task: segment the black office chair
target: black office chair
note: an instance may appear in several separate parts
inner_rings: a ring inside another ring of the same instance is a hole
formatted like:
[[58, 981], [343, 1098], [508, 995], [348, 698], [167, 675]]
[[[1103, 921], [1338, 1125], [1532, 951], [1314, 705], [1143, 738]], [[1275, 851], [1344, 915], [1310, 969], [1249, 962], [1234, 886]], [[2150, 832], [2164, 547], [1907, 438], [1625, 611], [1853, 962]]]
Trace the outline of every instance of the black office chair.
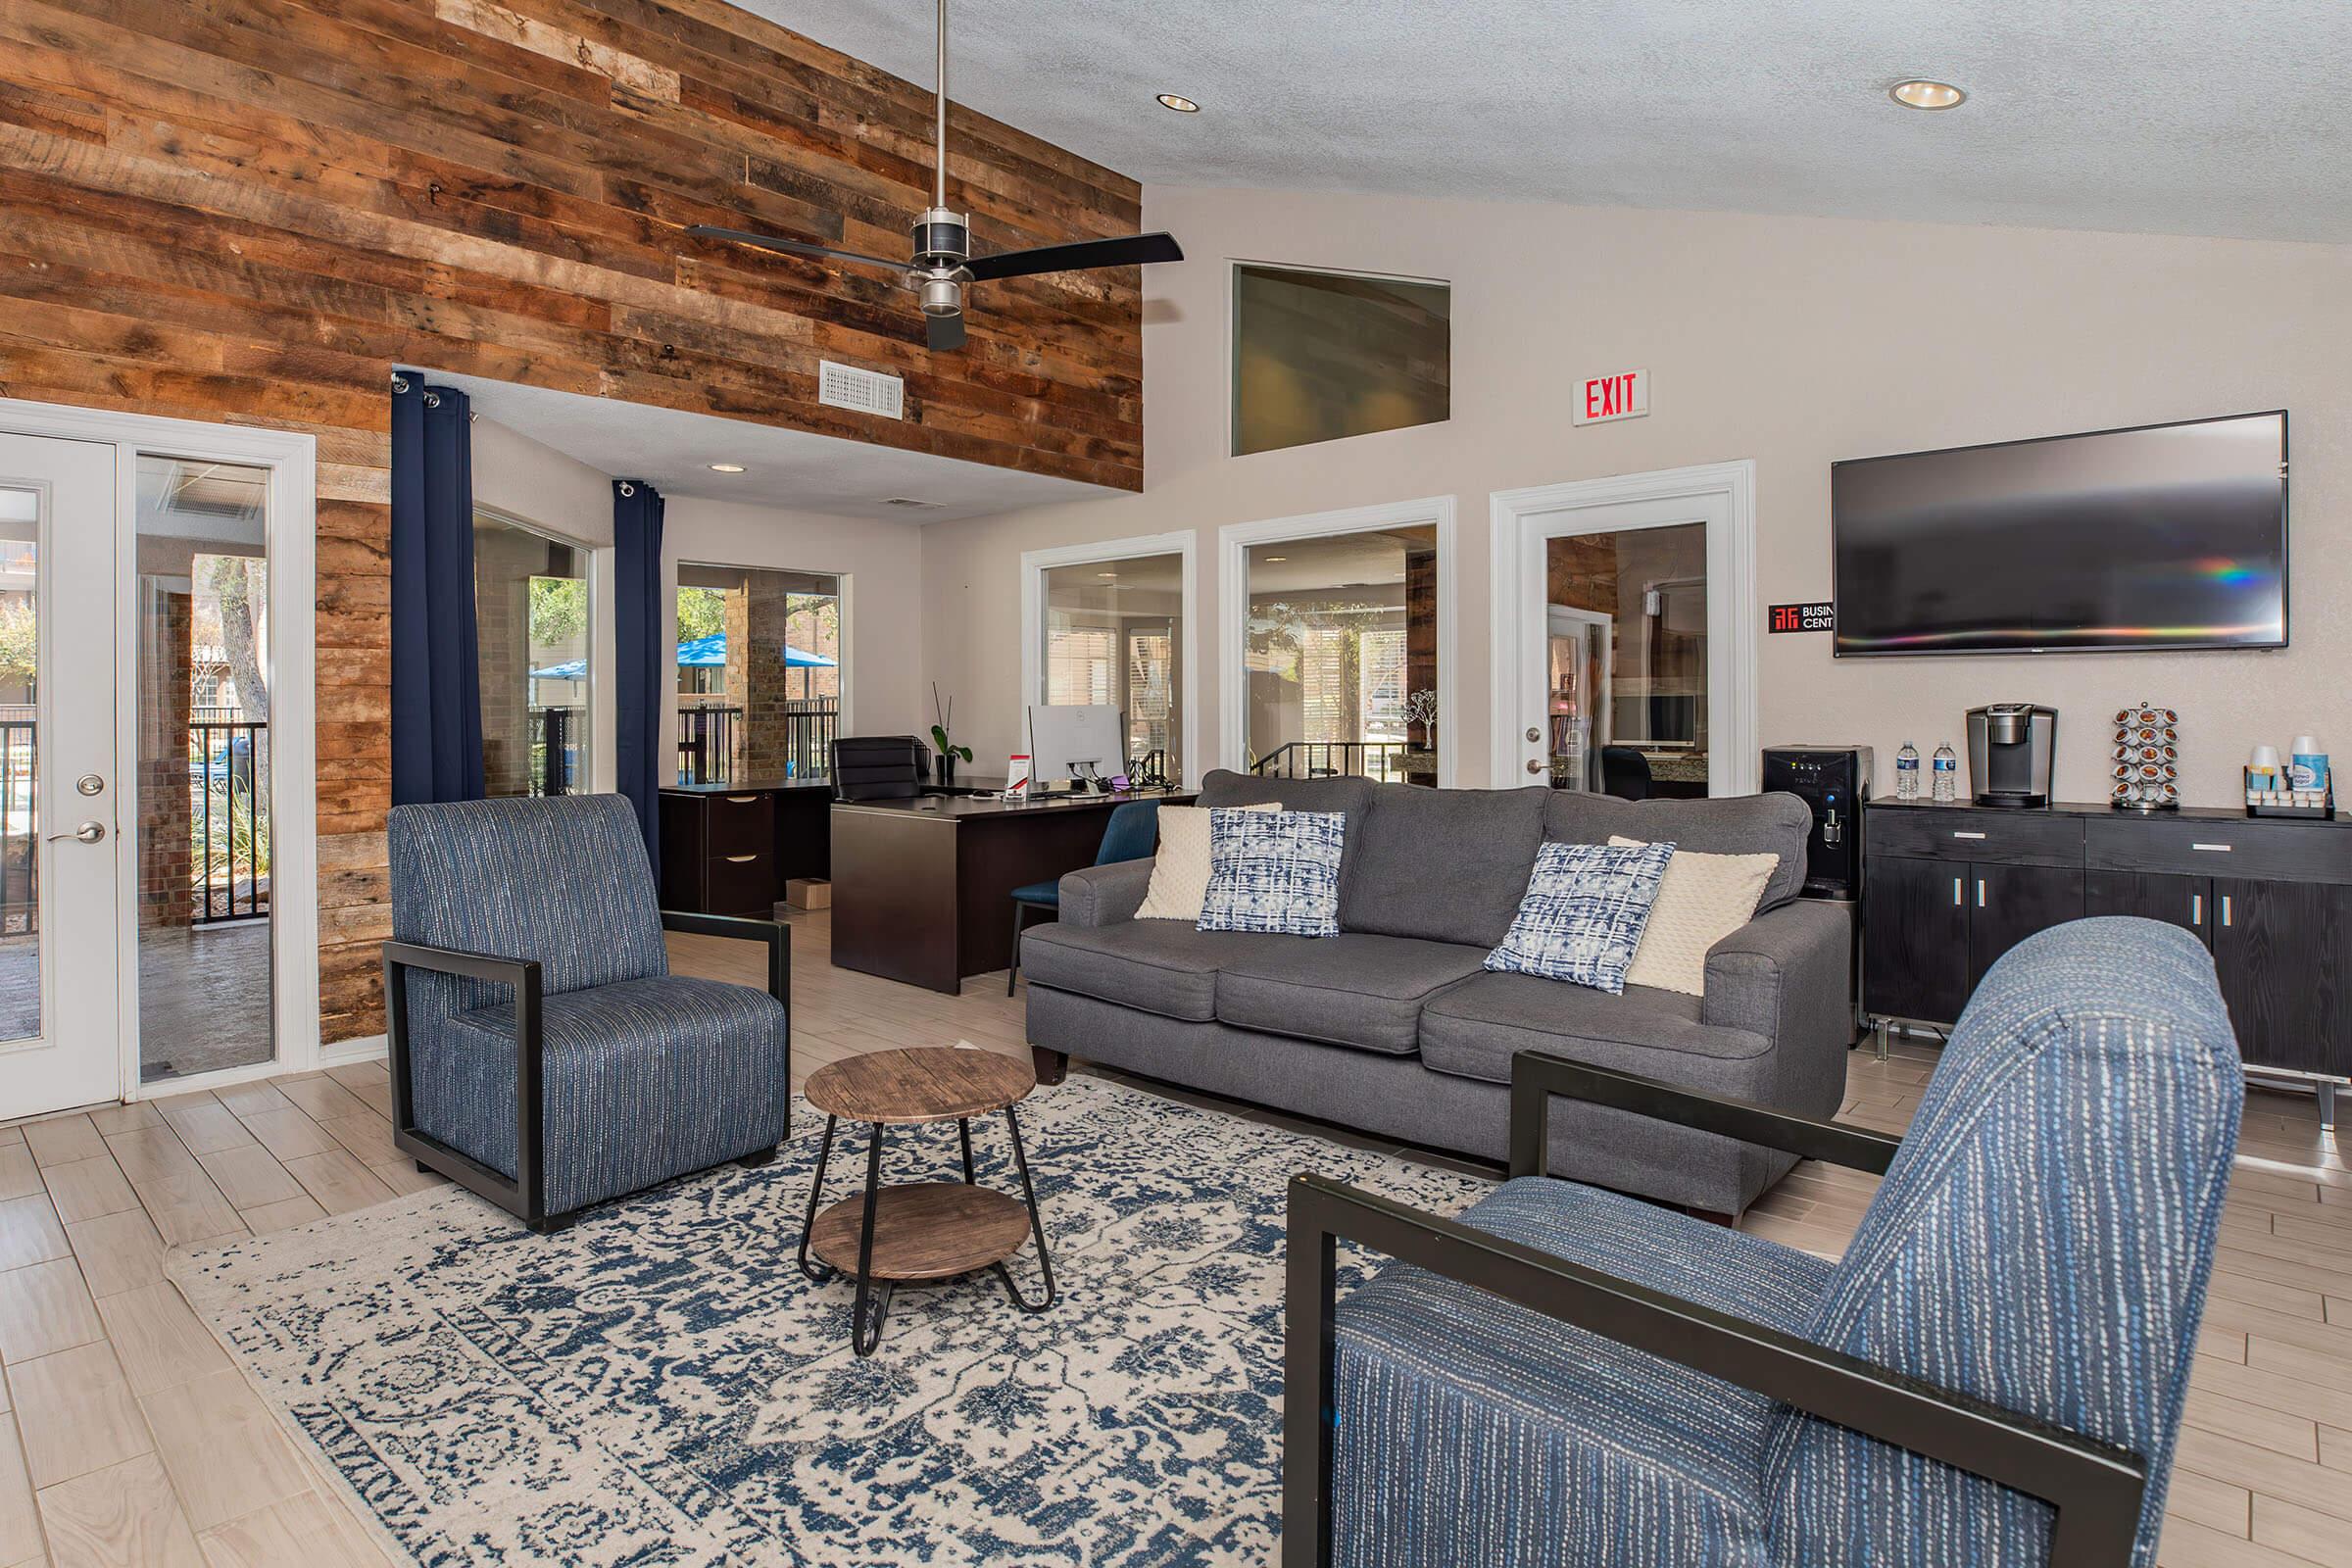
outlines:
[[847, 801], [912, 799], [923, 794], [930, 772], [928, 748], [912, 736], [842, 737], [832, 743], [833, 785], [836, 799]]
[[1629, 746], [1607, 745], [1600, 750], [1603, 793], [1631, 801], [1647, 800], [1652, 794], [1652, 776], [1646, 757], [1639, 750]]

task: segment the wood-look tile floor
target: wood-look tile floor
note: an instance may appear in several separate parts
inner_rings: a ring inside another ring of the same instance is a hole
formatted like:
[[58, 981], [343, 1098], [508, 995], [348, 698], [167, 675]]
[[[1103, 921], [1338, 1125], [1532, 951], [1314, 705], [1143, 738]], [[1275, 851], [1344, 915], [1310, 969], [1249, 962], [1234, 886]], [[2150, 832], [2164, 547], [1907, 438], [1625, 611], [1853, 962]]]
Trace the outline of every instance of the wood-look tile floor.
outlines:
[[[167, 1247], [294, 1226], [429, 1185], [389, 1144], [387, 1073], [377, 1062], [0, 1128], [0, 1568], [28, 1564], [322, 1568], [388, 1561], [303, 1451], [289, 1441], [160, 1271]], [[2352, 1168], [2304, 1099], [2252, 1093], [2160, 1551], [2162, 1568], [2352, 1568]], [[834, 1058], [897, 1045], [962, 1041], [1023, 1053], [1022, 1002], [1004, 997], [1003, 976], [975, 978], [954, 999], [829, 967], [825, 915], [795, 916], [795, 1080]], [[1818, 1252], [1838, 1252], [1871, 1196], [1872, 1179], [1806, 1163], [1750, 1211], [1743, 1227]], [[1902, 1044], [1886, 1061], [1861, 1051], [1850, 1059], [1847, 1119], [1900, 1132], [1935, 1062], [1932, 1051]], [[762, 985], [764, 954], [745, 944], [673, 937], [679, 970]]]

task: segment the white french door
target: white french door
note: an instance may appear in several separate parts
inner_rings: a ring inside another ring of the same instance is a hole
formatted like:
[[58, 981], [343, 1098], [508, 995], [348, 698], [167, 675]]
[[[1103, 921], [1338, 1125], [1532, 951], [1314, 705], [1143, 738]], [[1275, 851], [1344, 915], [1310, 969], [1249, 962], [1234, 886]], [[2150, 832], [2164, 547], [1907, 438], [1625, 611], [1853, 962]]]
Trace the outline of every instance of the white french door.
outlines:
[[0, 434], [0, 1119], [117, 1099], [122, 1088], [117, 969], [121, 780], [117, 768], [117, 447], [107, 443]]

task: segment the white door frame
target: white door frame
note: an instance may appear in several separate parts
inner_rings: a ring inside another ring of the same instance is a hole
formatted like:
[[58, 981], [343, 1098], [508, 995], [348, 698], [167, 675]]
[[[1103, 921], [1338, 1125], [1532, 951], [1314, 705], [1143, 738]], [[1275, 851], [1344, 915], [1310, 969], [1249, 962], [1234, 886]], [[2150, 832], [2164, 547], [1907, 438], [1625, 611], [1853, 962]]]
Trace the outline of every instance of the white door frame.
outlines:
[[1219, 637], [1221, 766], [1237, 771], [1248, 770], [1249, 690], [1247, 657], [1248, 587], [1247, 553], [1251, 546], [1414, 526], [1434, 526], [1437, 541], [1438, 784], [1451, 788], [1455, 778], [1459, 714], [1455, 702], [1458, 680], [1456, 642], [1455, 502], [1451, 494], [1343, 510], [1224, 525], [1219, 531]]
[[1013, 732], [1026, 742], [1026, 708], [1043, 702], [1044, 575], [1049, 569], [1163, 555], [1179, 555], [1181, 582], [1180, 607], [1181, 648], [1179, 656], [1182, 709], [1180, 783], [1197, 784], [1204, 771], [1199, 746], [1199, 601], [1197, 535], [1189, 530], [1027, 551], [1019, 558], [1022, 641], [1021, 688], [1022, 719]]
[[1524, 740], [1531, 713], [1541, 713], [1544, 681], [1542, 629], [1547, 625], [1546, 542], [1556, 536], [1705, 522], [1707, 526], [1710, 753], [1709, 794], [1719, 796], [1755, 793], [1760, 784], [1755, 548], [1755, 466], [1753, 460], [1739, 461], [1497, 492], [1491, 496], [1493, 642], [1492, 781], [1499, 788], [1528, 782], [1527, 761], [1541, 759], [1543, 745]]
[[[379, 1053], [381, 1042], [366, 1041], [329, 1051], [320, 1042], [315, 696], [317, 457], [311, 434], [0, 398], [0, 431], [114, 445], [117, 450], [117, 646], [120, 682], [131, 680], [136, 663], [135, 575], [120, 565], [135, 560], [137, 457], [145, 453], [267, 467], [270, 473], [266, 536], [269, 555], [272, 718], [270, 754], [274, 1061], [141, 1086], [139, 1067], [136, 855], [118, 850], [119, 1094], [125, 1100], [170, 1095], [285, 1072], [316, 1070], [321, 1063]], [[115, 773], [120, 780], [136, 755], [136, 706], [118, 697]], [[136, 846], [128, 829], [115, 836], [118, 846]]]

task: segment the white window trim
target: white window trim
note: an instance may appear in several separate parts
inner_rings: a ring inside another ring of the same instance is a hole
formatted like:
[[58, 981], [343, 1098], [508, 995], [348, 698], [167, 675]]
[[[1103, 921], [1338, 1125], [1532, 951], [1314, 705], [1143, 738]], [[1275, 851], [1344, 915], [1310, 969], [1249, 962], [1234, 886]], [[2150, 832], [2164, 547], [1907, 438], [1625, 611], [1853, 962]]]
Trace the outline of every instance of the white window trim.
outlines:
[[1247, 551], [1252, 546], [1415, 526], [1434, 526], [1437, 540], [1437, 643], [1439, 712], [1439, 787], [1452, 787], [1456, 776], [1459, 719], [1456, 698], [1459, 682], [1456, 654], [1457, 596], [1454, 497], [1448, 495], [1225, 525], [1219, 531], [1219, 636], [1221, 766], [1247, 772], [1249, 704], [1247, 651]]
[[1199, 594], [1196, 534], [1189, 530], [1027, 551], [1020, 557], [1022, 651], [1020, 732], [1024, 730], [1027, 707], [1043, 702], [1044, 575], [1050, 569], [1164, 555], [1180, 556], [1180, 674], [1183, 714], [1180, 733], [1182, 782], [1197, 784], [1202, 773], [1199, 737]]
[[1530, 687], [1529, 634], [1546, 623], [1545, 543], [1555, 536], [1707, 522], [1709, 626], [1710, 796], [1754, 794], [1760, 786], [1755, 467], [1753, 460], [1738, 461], [1496, 492], [1492, 495], [1492, 783], [1503, 789], [1530, 781], [1527, 762], [1542, 760], [1543, 743], [1525, 740], [1530, 714], [1540, 710], [1541, 695]]
[[[135, 559], [137, 457], [146, 453], [262, 466], [270, 470], [267, 527], [271, 632], [272, 1003], [276, 1056], [269, 1062], [144, 1085], [140, 1081], [137, 977], [137, 856], [118, 854], [118, 1093], [124, 1101], [178, 1094], [287, 1072], [299, 1072], [381, 1053], [381, 1036], [324, 1047], [320, 1039], [316, 727], [316, 438], [308, 434], [0, 398], [0, 431], [105, 444], [116, 447], [119, 560]], [[117, 585], [118, 669], [136, 671], [135, 577], [122, 572]], [[120, 779], [137, 754], [137, 706], [119, 697], [115, 771]]]

